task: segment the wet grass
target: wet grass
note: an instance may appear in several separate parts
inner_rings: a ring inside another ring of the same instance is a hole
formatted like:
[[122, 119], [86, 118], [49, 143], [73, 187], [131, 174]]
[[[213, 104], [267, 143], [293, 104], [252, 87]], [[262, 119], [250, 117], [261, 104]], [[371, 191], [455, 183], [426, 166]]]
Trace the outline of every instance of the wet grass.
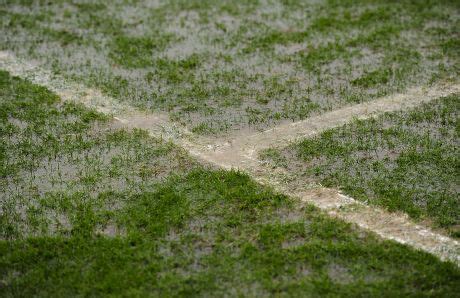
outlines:
[[57, 96], [44, 88], [19, 79], [10, 77], [6, 72], [0, 71], [0, 108], [2, 141], [0, 147], [1, 156], [0, 176], [1, 180], [2, 218], [0, 228], [1, 238], [15, 238], [21, 235], [30, 235], [56, 233], [72, 233], [73, 220], [79, 220], [78, 210], [90, 204], [95, 208], [102, 208], [107, 204], [113, 204], [110, 192], [125, 191], [134, 193], [152, 188], [166, 176], [173, 172], [186, 172], [195, 165], [186, 154], [169, 143], [164, 143], [150, 138], [145, 131], [137, 130], [129, 131], [118, 128], [107, 117], [70, 102], [61, 102]]
[[342, 106], [366, 101], [416, 85], [425, 85], [444, 80], [455, 80], [458, 75], [459, 54], [458, 33], [460, 7], [457, 1], [379, 1], [372, 0], [352, 1], [185, 1], [171, 0], [162, 2], [117, 0], [83, 3], [8, 0], [0, 7], [2, 39], [0, 50], [10, 50], [27, 59], [37, 59], [57, 73], [99, 89], [116, 98], [146, 109], [168, 112], [173, 120], [183, 124], [199, 134], [221, 134], [242, 128], [261, 129], [286, 121], [295, 121]]
[[174, 146], [151, 138], [143, 131], [127, 131], [119, 128], [106, 117], [75, 104], [61, 102], [56, 95], [41, 87], [0, 72], [1, 194], [0, 233], [0, 296], [97, 296], [101, 295], [146, 296], [291, 296], [308, 295], [351, 296], [418, 295], [453, 296], [459, 289], [460, 272], [454, 264], [442, 262], [430, 255], [390, 241], [384, 241], [351, 225], [324, 215], [317, 209], [304, 205], [252, 181], [247, 175], [234, 171], [215, 170], [199, 166]]
[[382, 206], [392, 211], [402, 211], [417, 219], [429, 219], [436, 226], [443, 227], [455, 237], [460, 237], [460, 212], [458, 188], [459, 184], [459, 125], [460, 95], [451, 95], [407, 112], [388, 113], [376, 119], [366, 120], [358, 120], [339, 128], [329, 130], [314, 138], [304, 140], [280, 151], [271, 149], [263, 153], [261, 157], [275, 166], [286, 167], [297, 173], [299, 178], [316, 181], [328, 187], [339, 188], [353, 197], [371, 204]]

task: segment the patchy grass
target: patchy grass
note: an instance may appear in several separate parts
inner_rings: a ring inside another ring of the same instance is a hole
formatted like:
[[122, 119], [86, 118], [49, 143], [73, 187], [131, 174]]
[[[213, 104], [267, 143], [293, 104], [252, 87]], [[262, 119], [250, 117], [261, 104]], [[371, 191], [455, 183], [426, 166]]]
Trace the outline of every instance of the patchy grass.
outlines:
[[117, 128], [107, 118], [72, 103], [62, 103], [57, 96], [43, 88], [0, 72], [1, 193], [0, 234], [0, 295], [5, 296], [92, 296], [96, 295], [157, 296], [207, 296], [330, 295], [334, 296], [421, 295], [452, 296], [459, 291], [460, 272], [454, 264], [441, 262], [433, 256], [390, 241], [384, 241], [351, 225], [326, 216], [312, 206], [300, 206], [298, 202], [259, 185], [240, 172], [207, 169], [195, 164], [176, 147], [148, 137], [143, 131], [127, 131]]
[[369, 203], [385, 207], [392, 211], [403, 211], [416, 219], [429, 219], [439, 226], [447, 229], [454, 237], [459, 237], [460, 211], [458, 188], [460, 163], [459, 158], [459, 125], [460, 95], [453, 95], [427, 104], [408, 112], [389, 113], [375, 119], [367, 120], [358, 120], [339, 128], [329, 130], [314, 138], [304, 140], [281, 151], [271, 149], [263, 153], [261, 157], [276, 166], [282, 166], [298, 173], [299, 179], [314, 180], [328, 187], [337, 187], [353, 197]]
[[78, 225], [80, 208], [103, 208], [110, 205], [117, 208], [123, 204], [122, 200], [115, 202], [111, 192], [123, 192], [136, 193], [142, 190], [155, 189], [155, 184], [174, 171], [186, 172], [195, 165], [183, 152], [172, 145], [150, 138], [146, 132], [140, 130], [128, 131], [118, 128], [104, 116], [74, 103], [67, 102], [61, 103], [59, 97], [44, 88], [16, 78], [10, 77], [8, 73], [0, 71], [0, 129], [2, 140], [0, 147], [0, 188], [2, 218], [0, 226], [0, 237], [6, 239], [29, 235], [72, 234], [72, 227]]
[[401, 91], [412, 85], [425, 85], [444, 80], [455, 80], [458, 75], [459, 56], [458, 49], [459, 1], [387, 1], [379, 0], [343, 1], [304, 1], [266, 0], [244, 1], [130, 1], [126, 0], [87, 2], [7, 0], [0, 9], [2, 41], [0, 49], [10, 50], [27, 59], [37, 59], [57, 73], [98, 88], [116, 98], [146, 109], [158, 110], [170, 113], [172, 119], [187, 126], [196, 133], [216, 135], [240, 128], [261, 129], [286, 121], [295, 121], [338, 107], [370, 100], [391, 93]]

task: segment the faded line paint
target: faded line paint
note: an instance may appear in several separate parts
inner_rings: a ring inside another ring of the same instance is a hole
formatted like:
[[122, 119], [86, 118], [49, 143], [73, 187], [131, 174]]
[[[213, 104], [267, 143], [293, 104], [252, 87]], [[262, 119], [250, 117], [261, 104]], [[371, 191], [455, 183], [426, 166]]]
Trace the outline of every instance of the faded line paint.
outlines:
[[275, 127], [259, 133], [238, 136], [229, 141], [222, 141], [217, 143], [220, 150], [230, 147], [245, 148], [245, 155], [252, 156], [261, 150], [273, 147], [282, 147], [289, 143], [294, 142], [302, 138], [314, 136], [328, 129], [334, 128], [348, 123], [354, 119], [367, 119], [384, 113], [413, 108], [429, 101], [455, 93], [460, 93], [460, 83], [455, 83], [448, 83], [438, 84], [431, 87], [417, 87], [411, 88], [404, 93], [391, 95], [368, 102], [342, 108], [315, 116], [302, 121], [284, 124]]
[[279, 126], [260, 133], [238, 137], [228, 142], [194, 135], [181, 126], [176, 125], [169, 120], [167, 115], [159, 113], [143, 113], [128, 105], [124, 105], [98, 91], [79, 84], [67, 82], [31, 63], [18, 59], [10, 53], [0, 51], [0, 68], [8, 71], [12, 74], [29, 80], [36, 84], [44, 86], [58, 94], [62, 99], [81, 103], [100, 112], [111, 115], [124, 127], [146, 129], [151, 136], [172, 141], [188, 150], [191, 155], [207, 163], [227, 169], [236, 168], [247, 172], [259, 183], [270, 186], [278, 191], [299, 199], [303, 202], [313, 204], [332, 216], [337, 217], [374, 232], [383, 238], [397, 241], [433, 254], [444, 260], [449, 260], [460, 266], [460, 242], [435, 232], [427, 227], [413, 223], [406, 215], [386, 211], [382, 209], [368, 206], [342, 194], [335, 190], [319, 187], [315, 185], [296, 185], [289, 173], [281, 169], [268, 168], [258, 160], [257, 155], [260, 150], [271, 147], [282, 147], [299, 138], [311, 136], [325, 130], [345, 124], [355, 118], [365, 119], [382, 113], [414, 107], [425, 102], [460, 91], [460, 84], [451, 84], [437, 85], [431, 88], [412, 88], [407, 93], [390, 96], [370, 102], [340, 109], [298, 122]]
[[156, 137], [162, 137], [168, 140], [176, 138], [181, 138], [185, 135], [192, 135], [186, 129], [171, 122], [167, 114], [157, 113], [148, 113], [140, 111], [128, 105], [119, 102], [97, 90], [74, 82], [69, 82], [54, 74], [50, 71], [39, 67], [34, 63], [19, 59], [13, 54], [4, 51], [0, 51], [0, 68], [9, 72], [13, 75], [27, 79], [33, 83], [46, 87], [58, 95], [65, 101], [72, 101], [81, 103], [88, 107], [102, 113], [111, 115], [122, 124], [131, 127], [144, 128], [155, 133]]

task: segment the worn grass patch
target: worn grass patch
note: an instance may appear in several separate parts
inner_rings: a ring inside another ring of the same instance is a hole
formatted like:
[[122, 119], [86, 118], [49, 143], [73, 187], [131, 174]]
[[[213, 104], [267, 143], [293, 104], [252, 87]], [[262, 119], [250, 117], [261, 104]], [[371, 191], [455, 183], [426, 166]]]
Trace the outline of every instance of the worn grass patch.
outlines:
[[97, 88], [116, 98], [146, 109], [168, 112], [173, 120], [183, 124], [199, 134], [222, 134], [239, 128], [262, 129], [286, 121], [295, 121], [342, 106], [370, 100], [395, 92], [403, 91], [408, 86], [429, 84], [458, 77], [459, 54], [458, 33], [460, 9], [458, 1], [286, 1], [266, 0], [244, 1], [110, 1], [104, 0], [88, 3], [61, 1], [29, 1], [7, 0], [0, 8], [2, 40], [0, 50], [10, 50], [27, 59], [36, 59], [56, 73]]
[[388, 113], [376, 119], [357, 121], [336, 129], [331, 129], [312, 139], [307, 139], [280, 151], [271, 149], [264, 152], [261, 157], [276, 166], [282, 166], [298, 173], [299, 179], [314, 180], [328, 187], [336, 187], [355, 198], [373, 204], [385, 207], [392, 211], [403, 211], [417, 219], [429, 219], [439, 226], [446, 228], [454, 236], [459, 237], [460, 211], [458, 188], [459, 184], [459, 125], [460, 95], [451, 95], [407, 112]]

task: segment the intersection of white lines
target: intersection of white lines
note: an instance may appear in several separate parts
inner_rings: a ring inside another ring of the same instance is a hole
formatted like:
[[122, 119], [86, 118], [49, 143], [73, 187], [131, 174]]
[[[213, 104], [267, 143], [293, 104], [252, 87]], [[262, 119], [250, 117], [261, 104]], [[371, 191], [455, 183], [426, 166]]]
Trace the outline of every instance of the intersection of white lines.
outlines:
[[320, 208], [330, 215], [358, 225], [375, 233], [386, 239], [391, 239], [414, 247], [436, 255], [444, 260], [450, 260], [460, 266], [460, 242], [438, 233], [425, 226], [412, 222], [407, 215], [400, 213], [391, 213], [380, 208], [366, 205], [342, 194], [336, 190], [324, 188], [318, 185], [297, 185], [291, 174], [281, 169], [268, 168], [258, 160], [257, 155], [260, 150], [272, 147], [282, 147], [301, 138], [310, 137], [328, 129], [340, 126], [356, 118], [364, 119], [388, 112], [408, 109], [432, 100], [455, 93], [460, 93], [460, 83], [440, 84], [429, 87], [415, 87], [402, 94], [396, 94], [368, 102], [342, 108], [294, 123], [283, 124], [263, 132], [237, 135], [227, 139], [208, 138], [195, 135], [170, 121], [167, 115], [156, 113], [146, 113], [120, 103], [96, 90], [88, 88], [82, 85], [68, 82], [29, 62], [19, 59], [10, 53], [0, 51], [0, 67], [14, 75], [27, 79], [36, 84], [44, 86], [57, 94], [64, 100], [79, 102], [100, 112], [111, 115], [124, 126], [131, 128], [139, 128], [147, 130], [153, 137], [169, 140], [184, 148], [193, 156], [209, 164], [227, 169], [233, 168], [247, 172], [256, 180], [288, 195], [299, 199], [301, 203], [311, 203]]

